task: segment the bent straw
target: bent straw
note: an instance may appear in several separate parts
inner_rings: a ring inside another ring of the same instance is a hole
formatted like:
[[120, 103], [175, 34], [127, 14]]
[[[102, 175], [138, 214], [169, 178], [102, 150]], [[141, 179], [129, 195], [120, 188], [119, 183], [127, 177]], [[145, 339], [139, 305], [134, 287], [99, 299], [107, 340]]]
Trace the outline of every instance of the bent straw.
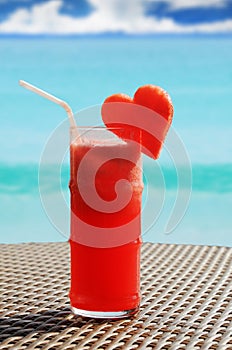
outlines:
[[25, 81], [21, 80], [19, 80], [19, 85], [20, 85], [29, 90], [43, 97], [48, 99], [64, 108], [68, 115], [69, 120], [70, 122], [70, 126], [76, 128], [76, 125], [72, 110], [68, 104], [64, 101], [42, 90]]

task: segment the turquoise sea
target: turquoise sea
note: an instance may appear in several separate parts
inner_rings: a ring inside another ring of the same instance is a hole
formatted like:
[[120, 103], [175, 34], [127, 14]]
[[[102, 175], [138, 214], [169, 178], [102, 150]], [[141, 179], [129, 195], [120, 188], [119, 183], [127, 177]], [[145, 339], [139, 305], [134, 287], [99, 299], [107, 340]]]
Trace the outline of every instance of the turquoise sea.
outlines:
[[[23, 79], [42, 88], [67, 101], [75, 112], [79, 124], [101, 125], [99, 106], [107, 96], [117, 92], [122, 92], [133, 95], [138, 86], [150, 83], [161, 86], [169, 92], [172, 98], [175, 110], [172, 133], [181, 143], [181, 149], [175, 148], [171, 136], [157, 163], [144, 157], [144, 179], [145, 185], [143, 211], [143, 241], [175, 243], [218, 245], [232, 246], [232, 98], [232, 38], [226, 37], [119, 37], [91, 38], [0, 38], [0, 118], [1, 122], [0, 135], [1, 142], [0, 153], [0, 242], [53, 241], [67, 240], [68, 234], [68, 189], [69, 169], [66, 152], [60, 171], [61, 175], [58, 182], [56, 168], [48, 164], [41, 171], [42, 183], [38, 184], [38, 174], [41, 162], [41, 156], [46, 148], [47, 142], [55, 132], [57, 139], [54, 149], [54, 158], [59, 151], [59, 132], [67, 135], [66, 118], [65, 112], [58, 106], [31, 93], [18, 85], [18, 80]], [[51, 222], [50, 212], [42, 205], [40, 197], [41, 192], [56, 213], [56, 217], [62, 218], [62, 223]], [[171, 224], [171, 231], [165, 228], [175, 207], [177, 220]], [[60, 192], [66, 207], [64, 213], [58, 202]], [[62, 227], [65, 233], [61, 234], [55, 227]]]

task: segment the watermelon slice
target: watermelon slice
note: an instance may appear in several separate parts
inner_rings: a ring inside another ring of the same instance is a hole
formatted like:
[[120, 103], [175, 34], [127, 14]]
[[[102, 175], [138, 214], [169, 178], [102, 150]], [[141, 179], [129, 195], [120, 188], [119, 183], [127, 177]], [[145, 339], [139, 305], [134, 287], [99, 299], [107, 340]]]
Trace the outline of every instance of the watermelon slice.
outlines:
[[102, 118], [105, 125], [113, 131], [120, 137], [126, 139], [132, 139], [141, 144], [143, 153], [155, 159], [157, 159], [159, 155], [166, 135], [172, 121], [173, 113], [173, 106], [170, 98], [166, 91], [157, 86], [151, 85], [144, 85], [146, 86], [139, 87], [135, 93], [133, 98], [125, 94], [115, 94], [106, 98], [102, 106]]

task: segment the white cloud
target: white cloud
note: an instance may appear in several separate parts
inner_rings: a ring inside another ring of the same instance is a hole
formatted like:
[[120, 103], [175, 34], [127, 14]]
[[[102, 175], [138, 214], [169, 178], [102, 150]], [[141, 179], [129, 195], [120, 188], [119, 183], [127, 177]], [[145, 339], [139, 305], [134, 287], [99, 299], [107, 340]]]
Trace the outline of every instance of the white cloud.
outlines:
[[[207, 7], [224, 7], [228, 3], [227, 0], [159, 0], [161, 1], [168, 4], [169, 8], [173, 10], [185, 9], [190, 8], [194, 8], [198, 7], [202, 8]], [[149, 0], [147, 1], [154, 2], [155, 4], [155, 0]]]
[[[76, 18], [59, 13], [63, 3], [62, 0], [51, 0], [44, 3], [35, 5], [29, 9], [23, 8], [17, 10], [4, 22], [0, 23], [0, 33], [14, 33], [37, 34], [49, 33], [50, 34], [74, 34], [112, 32], [120, 31], [131, 34], [162, 33], [170, 33], [217, 32], [232, 31], [232, 20], [221, 21], [208, 24], [188, 25], [184, 26], [180, 25], [170, 18], [157, 19], [153, 16], [149, 16], [145, 15], [144, 0], [88, 0], [95, 10], [89, 16]], [[182, 2], [182, 0], [173, 0], [177, 4]], [[192, 0], [190, 2], [195, 3], [199, 0]], [[217, 0], [207, 0], [212, 3]]]

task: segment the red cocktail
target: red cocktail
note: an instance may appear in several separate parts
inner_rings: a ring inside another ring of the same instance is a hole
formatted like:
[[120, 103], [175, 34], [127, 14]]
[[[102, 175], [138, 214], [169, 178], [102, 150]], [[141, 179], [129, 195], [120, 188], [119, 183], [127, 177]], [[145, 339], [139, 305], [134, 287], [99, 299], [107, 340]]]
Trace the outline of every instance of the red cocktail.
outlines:
[[166, 91], [155, 85], [145, 85], [138, 88], [133, 97], [121, 93], [112, 95], [105, 99], [101, 109], [102, 119], [107, 128], [92, 128], [85, 130], [76, 127], [72, 111], [67, 103], [24, 81], [20, 81], [20, 85], [62, 106], [66, 111], [70, 120], [71, 132], [70, 158], [71, 166], [70, 190], [71, 194], [71, 234], [70, 238], [71, 256], [71, 281], [70, 298], [72, 309], [76, 314], [90, 317], [103, 318], [116, 318], [125, 317], [134, 313], [138, 308], [140, 300], [139, 282], [140, 274], [141, 218], [141, 203], [143, 186], [140, 161], [142, 152], [154, 159], [158, 158], [164, 140], [172, 121], [173, 113], [173, 106], [170, 98]]
[[140, 274], [141, 216], [142, 183], [141, 160], [141, 151], [153, 159], [158, 159], [162, 145], [171, 123], [173, 114], [173, 107], [169, 95], [162, 88], [152, 85], [146, 85], [137, 89], [133, 98], [124, 94], [116, 94], [108, 97], [104, 102], [101, 109], [102, 117], [107, 129], [93, 129], [80, 131], [78, 138], [76, 128], [72, 128], [70, 152], [71, 156], [71, 178], [70, 182], [71, 200], [71, 283], [70, 298], [73, 311], [77, 314], [93, 317], [114, 318], [124, 317], [134, 313], [138, 308], [140, 300], [139, 281]]
[[129, 140], [122, 139], [105, 128], [92, 128], [88, 130], [79, 128], [77, 137], [76, 130], [72, 129], [72, 134], [70, 150], [71, 170], [70, 188], [71, 194], [71, 235], [70, 239], [71, 253], [71, 284], [70, 295], [71, 305], [74, 312], [85, 316], [111, 318], [123, 317], [136, 311], [140, 302], [140, 282], [141, 208], [142, 191], [143, 187], [142, 178], [140, 144]]

